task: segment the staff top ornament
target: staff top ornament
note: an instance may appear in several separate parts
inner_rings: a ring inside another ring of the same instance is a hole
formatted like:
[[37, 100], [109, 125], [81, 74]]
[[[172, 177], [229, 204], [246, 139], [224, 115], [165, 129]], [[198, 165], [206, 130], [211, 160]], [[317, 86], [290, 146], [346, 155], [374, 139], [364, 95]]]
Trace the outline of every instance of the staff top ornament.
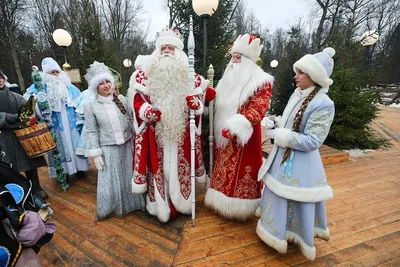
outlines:
[[179, 31], [175, 29], [171, 28], [166, 28], [161, 31], [162, 32], [157, 33], [156, 38], [156, 46], [159, 50], [163, 45], [171, 45], [181, 50], [183, 50], [184, 47], [183, 38]]

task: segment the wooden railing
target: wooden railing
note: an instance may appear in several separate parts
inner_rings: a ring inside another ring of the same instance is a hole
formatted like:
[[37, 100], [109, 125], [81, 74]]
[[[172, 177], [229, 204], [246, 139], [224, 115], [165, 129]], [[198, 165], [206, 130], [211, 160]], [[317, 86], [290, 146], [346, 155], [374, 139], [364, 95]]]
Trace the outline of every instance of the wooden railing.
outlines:
[[378, 98], [379, 103], [385, 105], [389, 105], [394, 103], [398, 104], [400, 101], [400, 83], [395, 83], [397, 84], [377, 84], [368, 88], [364, 89], [365, 90], [372, 90], [376, 92], [377, 92]]

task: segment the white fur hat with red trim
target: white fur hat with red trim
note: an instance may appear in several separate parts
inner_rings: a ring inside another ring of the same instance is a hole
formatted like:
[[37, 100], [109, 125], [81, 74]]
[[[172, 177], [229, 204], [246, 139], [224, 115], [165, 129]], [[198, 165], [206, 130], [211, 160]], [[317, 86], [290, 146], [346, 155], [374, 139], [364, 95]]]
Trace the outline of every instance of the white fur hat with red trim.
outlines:
[[304, 56], [293, 64], [293, 69], [296, 73], [300, 70], [305, 73], [307, 73], [314, 82], [324, 88], [326, 88], [333, 84], [333, 80], [330, 77], [333, 71], [334, 64], [334, 60], [332, 58], [335, 54], [335, 49], [329, 47], [320, 52], [312, 55], [308, 54]]
[[249, 58], [255, 63], [260, 55], [263, 45], [261, 45], [261, 40], [255, 36], [247, 34], [243, 34], [245, 35], [239, 35], [239, 36], [234, 43], [234, 44], [231, 50], [231, 53], [239, 53]]
[[162, 32], [157, 33], [156, 38], [156, 45], [157, 49], [159, 49], [164, 45], [171, 45], [178, 49], [183, 50], [184, 46], [183, 42], [183, 38], [179, 31], [175, 29], [171, 28], [166, 28], [161, 31]]

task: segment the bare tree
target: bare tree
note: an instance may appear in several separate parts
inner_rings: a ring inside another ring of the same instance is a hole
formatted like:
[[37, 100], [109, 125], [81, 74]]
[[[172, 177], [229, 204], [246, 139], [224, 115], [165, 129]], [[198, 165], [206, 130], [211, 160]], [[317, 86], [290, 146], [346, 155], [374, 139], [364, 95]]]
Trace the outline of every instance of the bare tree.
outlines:
[[18, 31], [20, 28], [24, 20], [24, 13], [27, 8], [27, 4], [25, 0], [2, 0], [0, 3], [0, 13], [1, 11], [0, 24], [4, 30], [4, 34], [7, 40], [8, 46], [10, 50], [16, 73], [18, 77], [20, 87], [23, 92], [25, 89], [25, 85], [18, 58], [17, 48], [16, 44]]
[[142, 28], [143, 26], [141, 13], [142, 15], [144, 11], [142, 0], [101, 0], [101, 9], [103, 13], [104, 17], [105, 24], [107, 29], [106, 31], [113, 43], [117, 51], [117, 53], [121, 53], [121, 49], [125, 41], [133, 36], [138, 34], [142, 34]]
[[33, 8], [31, 11], [31, 16], [34, 23], [35, 29], [37, 29], [39, 33], [40, 38], [39, 39], [42, 44], [43, 42], [44, 49], [51, 49], [51, 51], [54, 51], [54, 43], [52, 38], [52, 34], [57, 27], [60, 23], [61, 16], [60, 4], [60, 0], [33, 0]]

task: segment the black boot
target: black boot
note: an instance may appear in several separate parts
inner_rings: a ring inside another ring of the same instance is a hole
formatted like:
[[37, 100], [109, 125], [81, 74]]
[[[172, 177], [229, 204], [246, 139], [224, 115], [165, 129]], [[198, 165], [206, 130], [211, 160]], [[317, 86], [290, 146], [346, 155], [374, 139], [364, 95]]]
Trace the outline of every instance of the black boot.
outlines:
[[35, 169], [33, 170], [27, 171], [25, 172], [26, 176], [32, 183], [32, 193], [33, 193], [43, 199], [44, 199], [48, 198], [48, 194], [43, 190], [40, 184], [38, 174], [37, 169]]

